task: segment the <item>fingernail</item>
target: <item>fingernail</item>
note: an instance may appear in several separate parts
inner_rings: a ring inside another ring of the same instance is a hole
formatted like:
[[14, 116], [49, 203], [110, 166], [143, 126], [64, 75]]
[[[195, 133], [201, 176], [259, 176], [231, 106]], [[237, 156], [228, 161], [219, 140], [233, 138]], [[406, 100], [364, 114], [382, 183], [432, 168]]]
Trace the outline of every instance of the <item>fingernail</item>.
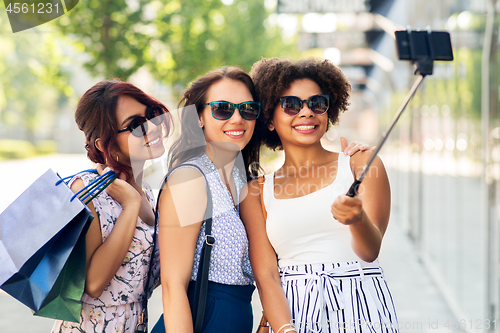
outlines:
[[352, 151], [349, 151], [348, 154], [351, 155], [352, 155]]

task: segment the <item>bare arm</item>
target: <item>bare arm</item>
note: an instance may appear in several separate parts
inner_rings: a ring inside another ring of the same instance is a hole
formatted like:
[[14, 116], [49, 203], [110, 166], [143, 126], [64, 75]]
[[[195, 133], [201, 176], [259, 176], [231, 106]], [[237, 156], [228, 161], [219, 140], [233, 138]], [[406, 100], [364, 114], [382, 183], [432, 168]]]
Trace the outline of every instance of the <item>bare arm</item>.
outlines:
[[181, 168], [172, 174], [159, 199], [159, 243], [161, 270], [162, 295], [166, 333], [173, 332], [179, 333], [188, 332], [193, 332], [192, 316], [187, 295], [187, 291], [192, 269], [197, 240], [206, 209], [207, 197], [204, 179], [197, 171], [189, 168]]
[[245, 226], [249, 241], [249, 252], [251, 264], [262, 305], [268, 320], [272, 328], [276, 331], [285, 324], [292, 322], [291, 313], [282, 287], [278, 269], [275, 251], [269, 241], [266, 230], [266, 225], [261, 204], [259, 183], [255, 180], [247, 183], [248, 193], [244, 200], [240, 203], [240, 215]]
[[[353, 198], [343, 195], [339, 196], [332, 205], [332, 215], [340, 222], [349, 226], [352, 236], [352, 247], [354, 251], [362, 260], [370, 262], [375, 260], [378, 256], [380, 250], [382, 239], [388, 224], [390, 212], [390, 202], [391, 202], [389, 181], [385, 169], [381, 160], [377, 157], [363, 181], [359, 189], [358, 195]], [[351, 158], [351, 167], [356, 174], [361, 170], [371, 153], [369, 151], [355, 154]]]
[[[85, 292], [92, 297], [99, 297], [121, 266], [131, 244], [136, 225], [141, 203], [141, 196], [132, 186], [122, 179], [116, 179], [106, 190], [110, 196], [114, 198], [122, 207], [122, 211], [115, 224], [112, 231], [103, 243], [102, 238], [99, 218], [91, 201], [88, 205], [94, 218], [86, 235], [87, 268], [85, 284]], [[72, 184], [71, 189], [76, 192], [83, 188], [84, 184], [82, 180], [78, 179]]]

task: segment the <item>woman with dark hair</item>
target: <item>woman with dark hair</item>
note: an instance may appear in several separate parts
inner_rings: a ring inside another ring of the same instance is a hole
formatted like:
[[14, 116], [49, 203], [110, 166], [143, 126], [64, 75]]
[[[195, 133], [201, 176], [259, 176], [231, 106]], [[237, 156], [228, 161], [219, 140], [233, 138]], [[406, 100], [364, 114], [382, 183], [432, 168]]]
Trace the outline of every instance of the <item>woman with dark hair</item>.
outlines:
[[[109, 186], [88, 204], [94, 218], [86, 236], [87, 267], [82, 309], [79, 323], [56, 321], [52, 332], [133, 332], [140, 321], [143, 298], [151, 295], [152, 289], [159, 279], [158, 253], [151, 255], [154, 229], [154, 201], [151, 189], [142, 180], [142, 169], [146, 160], [159, 157], [164, 153], [163, 139], [169, 134], [171, 127], [171, 119], [168, 109], [161, 103], [130, 83], [115, 81], [102, 81], [90, 88], [79, 101], [75, 115], [76, 124], [85, 134], [88, 159], [96, 163], [99, 175], [113, 169], [117, 177]], [[71, 189], [76, 192], [93, 181], [98, 175], [89, 172], [81, 174], [70, 181]], [[150, 265], [155, 265], [149, 286], [145, 285]]]
[[351, 156], [326, 150], [321, 143], [321, 139], [330, 126], [338, 121], [339, 114], [347, 110], [349, 103], [350, 84], [339, 68], [325, 60], [307, 59], [295, 61], [274, 58], [264, 59], [254, 64], [251, 72], [262, 106], [262, 120], [267, 128], [262, 143], [272, 149], [284, 150], [285, 162], [277, 171], [266, 176], [261, 191], [255, 180], [249, 187], [249, 193], [241, 204], [240, 213], [246, 228], [250, 245], [250, 259], [265, 313], [273, 330], [278, 333], [299, 332], [398, 332], [395, 308], [381, 268], [377, 260], [383, 236], [388, 224], [390, 208], [390, 188], [386, 172], [380, 158], [376, 159], [362, 184], [358, 195], [352, 198], [345, 194], [370, 155], [369, 150]]
[[[202, 247], [205, 241], [206, 210], [212, 208], [212, 235], [215, 240], [211, 255], [208, 277], [208, 291], [202, 332], [250, 332], [253, 324], [251, 302], [254, 281], [248, 254], [248, 241], [245, 228], [239, 216], [239, 203], [243, 195], [241, 191], [248, 178], [257, 175], [257, 171], [248, 168], [251, 162], [258, 159], [260, 145], [258, 131], [265, 129], [256, 120], [260, 113], [260, 103], [256, 102], [256, 95], [252, 80], [247, 73], [236, 67], [223, 67], [205, 74], [194, 81], [184, 93], [180, 104], [183, 108], [181, 119], [181, 135], [170, 150], [171, 173], [159, 198], [159, 245], [162, 271], [161, 275], [164, 315], [157, 323], [152, 332], [193, 332], [193, 321], [195, 289]], [[207, 185], [211, 194], [212, 207], [207, 206]]]

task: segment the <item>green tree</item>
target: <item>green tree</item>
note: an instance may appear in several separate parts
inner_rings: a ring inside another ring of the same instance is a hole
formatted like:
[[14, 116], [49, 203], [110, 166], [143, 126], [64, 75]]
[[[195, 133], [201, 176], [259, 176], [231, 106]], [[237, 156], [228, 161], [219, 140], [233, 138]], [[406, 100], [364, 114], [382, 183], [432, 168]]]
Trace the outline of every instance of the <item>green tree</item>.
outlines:
[[253, 0], [245, 1], [236, 1], [231, 5], [223, 5], [220, 0], [191, 0], [188, 5], [181, 5], [181, 1], [173, 1], [169, 5], [174, 10], [163, 17], [161, 22], [168, 24], [169, 28], [163, 30], [163, 35], [158, 39], [164, 42], [168, 54], [166, 64], [162, 63], [156, 67], [160, 76], [165, 78], [177, 87], [183, 87], [195, 77], [215, 67], [226, 65], [239, 65], [245, 70], [249, 71], [252, 65], [262, 57], [292, 55], [291, 47], [285, 47], [277, 30], [273, 32], [267, 31], [263, 24], [269, 15], [264, 6], [262, 1]]
[[61, 31], [73, 40], [79, 50], [91, 55], [83, 65], [90, 73], [107, 77], [117, 77], [125, 80], [140, 68], [146, 66], [156, 79], [167, 84], [171, 84], [176, 94], [197, 76], [215, 67], [226, 65], [238, 65], [248, 71], [253, 63], [263, 57], [292, 55], [294, 51], [291, 47], [283, 44], [278, 29], [271, 30], [264, 27], [264, 22], [271, 13], [264, 7], [264, 0], [236, 0], [231, 4], [227, 5], [218, 0], [116, 0], [103, 2], [98, 0], [90, 0], [86, 5], [81, 4], [57, 22]]
[[[17, 135], [20, 130], [26, 139], [35, 144], [37, 137], [37, 130], [44, 128], [44, 133], [49, 137], [55, 123], [53, 120], [73, 92], [72, 88], [68, 86], [66, 73], [62, 70], [64, 59], [56, 42], [57, 33], [41, 33], [36, 30], [26, 33], [20, 33], [14, 34], [10, 33], [9, 22], [5, 11], [0, 10], [0, 31], [8, 32], [0, 34], [0, 125], [9, 132], [13, 129]], [[4, 132], [3, 137], [10, 134]]]

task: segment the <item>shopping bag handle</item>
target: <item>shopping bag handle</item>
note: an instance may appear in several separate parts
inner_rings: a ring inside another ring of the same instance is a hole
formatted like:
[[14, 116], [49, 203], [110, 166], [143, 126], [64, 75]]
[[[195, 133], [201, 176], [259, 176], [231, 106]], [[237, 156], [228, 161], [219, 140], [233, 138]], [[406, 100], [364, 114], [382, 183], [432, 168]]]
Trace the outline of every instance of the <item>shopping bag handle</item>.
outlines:
[[[77, 195], [80, 200], [86, 200], [89, 196], [93, 194], [97, 195], [103, 191], [116, 177], [113, 171], [109, 171], [98, 177], [93, 181], [83, 188], [74, 194], [70, 201], [74, 200]], [[95, 197], [93, 195], [92, 199]], [[89, 201], [85, 202], [88, 203]]]
[[111, 171], [108, 171], [109, 175], [107, 177], [103, 177], [99, 182], [92, 187], [92, 189], [89, 189], [79, 196], [80, 200], [84, 201], [84, 204], [88, 204], [90, 202], [96, 197], [105, 189], [117, 178], [115, 173]]
[[[64, 181], [67, 184], [69, 181], [71, 179], [77, 175], [83, 173], [88, 172], [97, 173], [97, 170], [95, 169], [88, 169], [79, 172], [73, 175], [62, 178], [55, 183], [55, 186], [59, 185], [60, 183]], [[68, 182], [65, 181], [68, 180]]]
[[[103, 191], [107, 187], [116, 179], [116, 174], [110, 170], [97, 178], [77, 192], [70, 198], [70, 202], [74, 200], [77, 196], [85, 204], [87, 204]], [[93, 172], [97, 173], [97, 169], [88, 169], [71, 176], [64, 178], [60, 180], [71, 178], [83, 172]], [[59, 180], [56, 185], [60, 183]]]

